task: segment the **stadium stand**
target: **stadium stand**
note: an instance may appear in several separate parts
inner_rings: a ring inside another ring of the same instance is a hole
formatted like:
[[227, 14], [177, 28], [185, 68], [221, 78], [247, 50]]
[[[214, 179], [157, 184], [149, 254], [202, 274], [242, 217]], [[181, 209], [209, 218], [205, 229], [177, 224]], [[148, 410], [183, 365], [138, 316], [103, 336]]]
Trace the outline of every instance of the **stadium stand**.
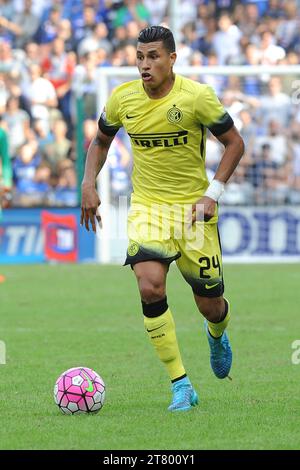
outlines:
[[[135, 64], [135, 44], [138, 31], [149, 24], [171, 23], [167, 0], [150, 1], [80, 0], [0, 0], [0, 105], [1, 125], [7, 133], [14, 180], [12, 199], [12, 206], [74, 206], [78, 205], [76, 173], [76, 97], [79, 90], [82, 95], [84, 120], [82, 124], [86, 149], [94, 130], [93, 123], [98, 114], [96, 73], [99, 68], [109, 66], [129, 67]], [[300, 123], [299, 100], [291, 100], [292, 84], [298, 79], [294, 76], [264, 76], [226, 77], [207, 74], [200, 79], [214, 86], [223, 102], [233, 117], [246, 143], [246, 153], [223, 198], [224, 204], [283, 204], [300, 202]], [[180, 36], [178, 50], [178, 65], [275, 65], [300, 63], [300, 1], [266, 0], [249, 1], [219, 0], [182, 0], [179, 4]], [[114, 143], [109, 160], [113, 196], [130, 193], [130, 149], [125, 136], [121, 133]], [[209, 135], [207, 150], [207, 166], [209, 174], [213, 174], [221, 154], [219, 144]]]

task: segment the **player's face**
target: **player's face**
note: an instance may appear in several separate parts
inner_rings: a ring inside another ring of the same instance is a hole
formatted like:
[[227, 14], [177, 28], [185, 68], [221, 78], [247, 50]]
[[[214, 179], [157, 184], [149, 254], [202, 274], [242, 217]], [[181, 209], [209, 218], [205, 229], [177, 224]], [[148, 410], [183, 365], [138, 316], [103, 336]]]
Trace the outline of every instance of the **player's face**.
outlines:
[[165, 83], [173, 77], [172, 68], [176, 59], [176, 52], [170, 53], [165, 49], [162, 41], [156, 41], [154, 42], [144, 44], [139, 42], [137, 46], [137, 66], [144, 84], [145, 89], [153, 90], [161, 87]]

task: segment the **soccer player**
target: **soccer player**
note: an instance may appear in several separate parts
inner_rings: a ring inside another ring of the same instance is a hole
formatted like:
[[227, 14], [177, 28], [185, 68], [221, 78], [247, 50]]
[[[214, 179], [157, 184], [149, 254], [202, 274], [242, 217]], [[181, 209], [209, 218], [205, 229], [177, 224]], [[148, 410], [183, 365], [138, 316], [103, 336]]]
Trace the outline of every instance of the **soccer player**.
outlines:
[[1, 170], [0, 175], [1, 173], [0, 190], [0, 222], [2, 216], [1, 211], [2, 207], [7, 207], [10, 203], [10, 198], [11, 194], [10, 194], [12, 186], [12, 171], [10, 158], [8, 148], [8, 140], [6, 131], [1, 127], [2, 118], [0, 115], [0, 158]]
[[[0, 224], [2, 219], [2, 208], [9, 207], [11, 198], [12, 178], [12, 173], [11, 162], [8, 149], [8, 140], [6, 131], [1, 127], [2, 123], [2, 116], [0, 116]], [[0, 273], [0, 283], [6, 278]]]
[[[174, 259], [185, 280], [191, 285], [197, 307], [205, 318], [205, 329], [210, 349], [210, 361], [214, 374], [221, 379], [227, 377], [231, 368], [232, 354], [228, 337], [225, 331], [230, 317], [229, 302], [223, 296], [224, 289], [221, 250], [217, 226], [217, 204], [226, 184], [242, 156], [244, 149], [243, 140], [235, 127], [232, 119], [222, 106], [211, 87], [174, 74], [173, 67], [176, 60], [175, 44], [172, 32], [163, 26], [153, 26], [143, 29], [139, 34], [136, 53], [137, 65], [141, 78], [118, 86], [112, 93], [98, 122], [98, 131], [88, 150], [82, 188], [81, 223], [95, 232], [97, 222], [102, 222], [98, 209], [100, 200], [95, 187], [96, 178], [105, 162], [110, 144], [119, 128], [123, 126], [130, 137], [134, 161], [132, 177], [133, 191], [128, 219], [128, 231], [129, 243], [125, 265], [130, 263], [136, 276], [142, 303], [145, 328], [160, 360], [166, 367], [171, 382], [172, 400], [168, 410], [173, 411], [185, 411], [198, 404], [198, 396], [189, 379], [182, 361], [176, 336], [174, 320], [166, 298], [166, 281], [169, 265]], [[205, 146], [207, 127], [224, 146], [224, 152], [214, 178], [209, 185], [205, 169]]]

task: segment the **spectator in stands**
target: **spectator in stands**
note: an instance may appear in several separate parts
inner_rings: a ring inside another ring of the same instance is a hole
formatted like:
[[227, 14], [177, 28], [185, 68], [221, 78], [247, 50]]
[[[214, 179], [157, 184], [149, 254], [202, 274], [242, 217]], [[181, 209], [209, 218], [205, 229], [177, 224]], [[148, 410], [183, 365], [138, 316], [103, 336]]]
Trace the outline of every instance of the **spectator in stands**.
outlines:
[[231, 18], [227, 13], [223, 13], [219, 19], [218, 24], [218, 31], [214, 35], [212, 42], [213, 48], [217, 55], [218, 59], [218, 63], [221, 65], [227, 64], [230, 59], [240, 53], [240, 41], [242, 33], [237, 26], [233, 24]]
[[[60, 4], [62, 0], [32, 0], [32, 10], [33, 14], [37, 16], [40, 20], [44, 22], [48, 17], [48, 15], [44, 16], [45, 12], [50, 10], [54, 3], [56, 3]], [[24, 6], [24, 0], [14, 0], [10, 3], [13, 3], [16, 13], [18, 13], [22, 11]], [[70, 0], [64, 0], [68, 2]]]
[[112, 39], [113, 51], [119, 50], [120, 49], [126, 46], [128, 42], [128, 32], [125, 26], [123, 25], [122, 25], [115, 28], [114, 35]]
[[291, 132], [290, 136], [291, 140], [290, 144], [291, 148], [291, 162], [289, 170], [290, 180], [290, 187], [289, 202], [296, 204], [300, 204], [300, 124], [295, 121], [292, 126]]
[[12, 47], [9, 41], [0, 38], [0, 72], [10, 73], [13, 70], [21, 70], [22, 68], [22, 64], [20, 64], [16, 58], [13, 53]]
[[28, 70], [30, 65], [34, 64], [38, 64], [40, 63], [42, 58], [41, 57], [40, 49], [39, 45], [35, 42], [31, 40], [29, 40], [24, 46], [25, 56], [24, 60], [24, 64]]
[[245, 5], [238, 1], [234, 9], [233, 17], [234, 21], [242, 32], [243, 36], [249, 38], [251, 42], [256, 35], [256, 31], [260, 21], [260, 18], [258, 6], [254, 2], [248, 3]]
[[297, 11], [297, 6], [295, 1], [291, 1], [287, 2], [283, 2], [283, 6], [284, 10], [285, 18], [280, 21], [276, 30], [276, 38], [279, 45], [286, 51], [291, 51], [297, 41], [299, 37], [300, 20], [299, 15]]
[[100, 47], [106, 50], [107, 54], [110, 54], [112, 51], [112, 45], [108, 38], [108, 29], [105, 23], [101, 22], [94, 25], [92, 29], [91, 33], [86, 36], [79, 42], [77, 50], [79, 57], [91, 52], [97, 51]]
[[[227, 78], [222, 75], [210, 74], [208, 70], [207, 73], [203, 74], [201, 77], [201, 81], [213, 87], [219, 97], [222, 93], [225, 87], [227, 82]], [[217, 66], [218, 64], [218, 60], [216, 54], [213, 52], [209, 52], [203, 65], [213, 66]]]
[[55, 89], [58, 100], [58, 107], [68, 125], [71, 126], [71, 112], [70, 108], [71, 96], [71, 84], [76, 62], [76, 55], [72, 52], [66, 52], [65, 47], [64, 40], [58, 37], [56, 37], [51, 44], [50, 52], [48, 56], [41, 64], [44, 73], [44, 77], [48, 79], [51, 82]]
[[127, 38], [126, 42], [128, 43], [125, 45], [129, 44], [135, 47], [136, 47], [136, 39], [139, 33], [139, 27], [137, 22], [133, 21], [129, 21], [126, 25], [126, 30]]
[[62, 206], [76, 206], [78, 203], [77, 180], [76, 171], [74, 164], [71, 160], [67, 159], [68, 160], [63, 160], [58, 163], [58, 169], [57, 167], [58, 175], [58, 180], [57, 185], [55, 189], [55, 204]]
[[[205, 65], [204, 64], [204, 57], [202, 53], [198, 51], [194, 51], [192, 54], [190, 61], [190, 65], [196, 67]], [[197, 80], [196, 75], [194, 75], [195, 78], [193, 79]]]
[[0, 17], [5, 18], [9, 20], [12, 20], [14, 16], [15, 12], [15, 10], [13, 2], [10, 0], [1, 0], [0, 5]]
[[264, 31], [261, 35], [261, 40], [259, 45], [260, 53], [260, 63], [264, 65], [274, 65], [278, 63], [278, 61], [284, 58], [286, 54], [284, 49], [276, 44], [275, 36], [269, 31]]
[[14, 7], [11, 1], [2, 0], [1, 4], [0, 5], [0, 40], [3, 40], [12, 43], [14, 39], [14, 35], [15, 25], [13, 22], [13, 20], [15, 13]]
[[49, 194], [51, 187], [51, 168], [49, 164], [45, 161], [41, 161], [41, 162], [38, 166], [35, 171], [34, 179], [31, 186], [31, 204], [40, 205], [48, 205]]
[[44, 121], [40, 119], [38, 119], [34, 121], [33, 125], [33, 129], [36, 140], [37, 138], [38, 146], [38, 151], [41, 155], [43, 152], [43, 150], [46, 145], [52, 143], [54, 140], [53, 134], [51, 130], [47, 124], [46, 126]]
[[15, 39], [14, 44], [16, 48], [23, 48], [28, 41], [34, 36], [38, 29], [39, 25], [39, 18], [33, 13], [32, 8], [32, 0], [24, 0], [24, 6], [22, 11], [16, 14], [14, 18], [14, 31]]
[[265, 128], [272, 119], [279, 120], [283, 128], [287, 128], [289, 120], [291, 116], [291, 98], [286, 94], [282, 92], [281, 78], [276, 76], [272, 76], [269, 81], [268, 86], [268, 93], [261, 96], [261, 98], [258, 104], [259, 106], [259, 111], [260, 121]]
[[268, 17], [274, 18], [276, 19], [280, 19], [284, 17], [284, 13], [283, 4], [282, 0], [269, 0], [268, 11], [267, 10]]
[[[192, 2], [189, 0], [182, 0], [180, 7], [181, 5], [180, 13], [177, 18], [177, 20], [179, 24], [181, 30], [183, 29], [185, 25], [193, 21], [194, 21], [197, 16], [197, 6], [196, 2]], [[184, 39], [182, 36], [178, 38], [182, 40]]]
[[183, 40], [182, 41], [178, 43], [177, 50], [177, 57], [176, 62], [177, 66], [182, 66], [189, 65], [193, 54], [193, 50], [187, 42], [188, 41]]
[[9, 93], [5, 82], [5, 74], [0, 72], [0, 115], [1, 115], [5, 112], [6, 106], [7, 101], [9, 97]]
[[113, 21], [113, 27], [115, 28], [123, 25], [127, 25], [129, 21], [134, 21], [138, 23], [139, 29], [147, 24], [150, 20], [150, 16], [149, 12], [143, 3], [137, 0], [124, 0], [122, 5], [117, 9], [115, 17]]
[[124, 48], [124, 61], [123, 65], [129, 66], [133, 66], [132, 67], [136, 65], [136, 47], [130, 44], [127, 44]]
[[31, 197], [27, 198], [29, 196], [34, 192], [34, 183], [35, 173], [37, 168], [41, 162], [41, 158], [37, 151], [37, 143], [36, 146], [27, 143], [20, 147], [19, 152], [13, 162], [13, 173], [16, 191], [16, 200], [19, 203], [27, 203], [31, 204]]
[[288, 195], [288, 189], [286, 168], [285, 163], [283, 165], [279, 165], [274, 159], [271, 152], [271, 147], [269, 143], [263, 143], [257, 153], [255, 158], [255, 162], [251, 170], [251, 175], [253, 179], [253, 184], [255, 188], [255, 202], [258, 204], [280, 204], [285, 203]]
[[106, 49], [102, 48], [98, 48], [98, 49], [96, 52], [96, 60], [97, 68], [103, 67], [111, 65], [110, 60], [108, 57], [108, 55]]
[[[282, 92], [288, 95], [290, 95], [292, 90], [294, 90], [299, 87], [298, 86], [299, 74], [295, 73], [290, 73], [292, 74], [283, 75], [281, 78]], [[279, 62], [281, 66], [282, 65], [298, 65], [300, 62], [300, 54], [294, 51], [289, 51], [291, 52], [288, 52], [285, 58]]]
[[26, 111], [31, 119], [31, 108], [27, 98], [23, 93], [23, 89], [27, 88], [29, 83], [27, 70], [21, 72], [18, 70], [13, 70], [5, 75], [6, 88], [9, 96], [17, 98], [19, 101], [19, 106]]
[[97, 71], [97, 52], [90, 52], [82, 57], [79, 64], [75, 67], [72, 84], [73, 94], [74, 92], [74, 98], [78, 96], [82, 96], [83, 100], [84, 114], [86, 118], [95, 118], [97, 111], [97, 85], [96, 81]]
[[47, 125], [49, 129], [50, 113], [51, 109], [57, 107], [58, 103], [56, 94], [55, 89], [51, 82], [47, 79], [42, 76], [42, 71], [40, 65], [36, 64], [32, 64], [29, 68], [29, 72], [31, 80], [30, 85], [23, 91], [30, 105], [30, 112], [33, 120], [40, 119], [44, 121], [46, 127]]
[[79, 16], [72, 21], [72, 26], [74, 37], [77, 47], [80, 42], [85, 38], [92, 35], [95, 28], [95, 24], [98, 22], [96, 9], [91, 6], [87, 6], [83, 5], [82, 15]]
[[245, 143], [245, 151], [243, 159], [244, 162], [246, 154], [251, 154], [253, 149], [254, 144], [257, 134], [257, 126], [253, 119], [250, 109], [246, 107], [240, 111], [239, 116], [240, 126], [239, 130], [242, 137]]
[[144, 0], [144, 5], [148, 11], [150, 16], [150, 20], [151, 24], [156, 25], [154, 24], [159, 24], [164, 21], [167, 14], [168, 4], [169, 2], [166, 0]]
[[30, 127], [30, 117], [27, 112], [20, 108], [19, 104], [19, 98], [12, 96], [10, 96], [7, 101], [6, 107], [6, 111], [3, 116], [8, 128], [9, 141], [9, 145], [11, 158], [15, 157], [18, 151], [19, 147], [25, 143], [29, 135]]
[[271, 160], [279, 166], [283, 165], [286, 161], [288, 157], [288, 142], [286, 134], [285, 136], [285, 131], [281, 124], [279, 120], [273, 119], [269, 121], [268, 128], [268, 134], [260, 136], [255, 138], [255, 145], [254, 152], [257, 152], [257, 147], [261, 146], [264, 144], [268, 144], [269, 159]]
[[[261, 76], [248, 74], [243, 77], [242, 81], [243, 85], [243, 91], [245, 94], [258, 97], [261, 93], [262, 87], [262, 83], [260, 77]], [[256, 66], [260, 64], [260, 52], [258, 47], [254, 44], [248, 42], [244, 47], [243, 54], [241, 58], [241, 65]]]
[[73, 37], [72, 27], [71, 22], [70, 20], [65, 18], [66, 19], [61, 19], [59, 23], [56, 37], [62, 39], [64, 42], [65, 47], [65, 51], [68, 52], [74, 51], [75, 53], [76, 47], [76, 43]]
[[240, 169], [235, 176], [230, 180], [223, 195], [220, 199], [222, 204], [235, 205], [250, 205], [254, 203], [254, 189], [251, 183], [245, 179], [244, 173]]
[[[217, 20], [213, 17], [208, 17], [204, 19], [205, 23], [204, 32], [200, 33], [195, 41], [192, 45], [193, 48], [200, 51], [204, 56], [208, 56], [210, 54], [214, 54], [217, 58], [216, 52], [214, 49], [214, 45], [213, 43], [217, 29]], [[218, 64], [218, 57], [216, 60]]]
[[53, 41], [58, 34], [59, 28], [60, 23], [62, 19], [62, 12], [60, 4], [53, 4], [50, 9], [49, 16], [45, 21], [41, 21], [37, 32], [34, 38], [38, 44], [43, 45], [43, 51], [44, 49], [47, 53], [49, 49], [47, 45]]
[[43, 158], [48, 162], [54, 172], [56, 168], [58, 163], [58, 162], [66, 159], [70, 157], [71, 150], [72, 146], [72, 142], [66, 137], [67, 133], [67, 127], [66, 122], [62, 119], [58, 119], [60, 120], [55, 121], [53, 127], [53, 141], [45, 145], [42, 151]]
[[[241, 125], [239, 116], [241, 111], [245, 109], [245, 104], [243, 100], [244, 96], [239, 90], [233, 89], [229, 87], [224, 92], [222, 96], [222, 101], [227, 110], [233, 118], [238, 129], [240, 129]], [[239, 77], [232, 77], [238, 79], [238, 85], [239, 83]]]

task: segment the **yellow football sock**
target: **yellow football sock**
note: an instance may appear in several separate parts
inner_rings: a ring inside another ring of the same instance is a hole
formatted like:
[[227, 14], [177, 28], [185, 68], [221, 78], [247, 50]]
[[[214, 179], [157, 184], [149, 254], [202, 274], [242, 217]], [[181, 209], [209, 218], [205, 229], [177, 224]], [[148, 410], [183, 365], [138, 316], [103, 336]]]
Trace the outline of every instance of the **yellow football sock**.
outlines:
[[227, 304], [227, 313], [225, 317], [221, 322], [215, 323], [208, 321], [208, 329], [210, 333], [214, 338], [218, 338], [221, 337], [229, 322], [230, 318], [230, 305], [227, 299], [224, 299]]
[[168, 307], [165, 312], [157, 317], [148, 317], [144, 316], [144, 324], [149, 336], [150, 341], [154, 347], [161, 361], [165, 364], [171, 380], [173, 380], [186, 374], [183, 366], [179, 349], [176, 337], [175, 326], [172, 314]]

